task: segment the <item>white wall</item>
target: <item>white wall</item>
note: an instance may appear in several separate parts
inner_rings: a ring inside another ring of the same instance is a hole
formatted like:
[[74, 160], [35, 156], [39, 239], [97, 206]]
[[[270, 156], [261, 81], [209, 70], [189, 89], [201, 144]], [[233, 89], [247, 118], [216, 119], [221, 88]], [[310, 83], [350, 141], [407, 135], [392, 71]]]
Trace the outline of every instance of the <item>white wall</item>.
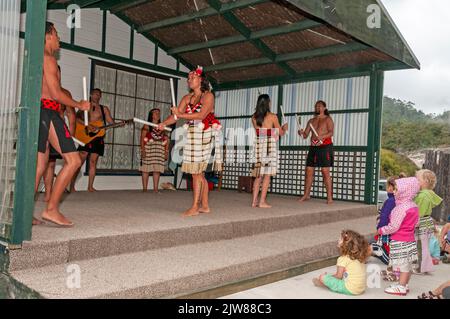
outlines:
[[80, 46], [96, 50], [101, 52], [102, 46], [102, 28], [103, 14], [101, 10], [97, 9], [83, 9], [81, 16], [81, 28], [75, 30], [75, 43]]

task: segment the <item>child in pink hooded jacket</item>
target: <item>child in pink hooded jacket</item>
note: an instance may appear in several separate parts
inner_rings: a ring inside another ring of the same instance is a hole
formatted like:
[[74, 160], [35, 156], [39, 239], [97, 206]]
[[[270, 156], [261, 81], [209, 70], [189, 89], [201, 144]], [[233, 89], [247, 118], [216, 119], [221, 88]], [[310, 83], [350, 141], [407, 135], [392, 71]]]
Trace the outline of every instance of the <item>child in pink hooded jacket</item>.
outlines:
[[392, 266], [394, 271], [398, 271], [400, 274], [399, 284], [395, 284], [385, 289], [385, 293], [405, 296], [408, 292], [408, 285], [413, 268], [413, 264], [417, 264], [418, 255], [414, 232], [419, 219], [419, 209], [413, 200], [420, 189], [419, 180], [415, 177], [396, 179], [396, 188], [394, 192], [395, 196], [396, 205], [390, 216], [390, 221], [388, 225], [380, 228], [377, 232], [381, 235], [391, 235], [390, 254], [390, 266]]

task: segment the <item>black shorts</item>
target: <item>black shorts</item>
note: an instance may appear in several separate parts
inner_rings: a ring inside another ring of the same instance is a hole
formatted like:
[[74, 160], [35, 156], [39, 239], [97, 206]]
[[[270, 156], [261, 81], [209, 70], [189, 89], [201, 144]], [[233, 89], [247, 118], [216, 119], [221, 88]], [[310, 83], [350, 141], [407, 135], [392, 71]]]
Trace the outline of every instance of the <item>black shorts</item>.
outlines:
[[322, 168], [333, 167], [334, 163], [333, 144], [318, 146], [310, 146], [307, 158], [306, 167], [318, 167]]
[[85, 147], [81, 146], [78, 147], [78, 151], [82, 152], [93, 153], [100, 155], [98, 156], [103, 156], [104, 154], [104, 150], [105, 146], [104, 143], [104, 139], [103, 137], [99, 137], [93, 140], [89, 143], [84, 146]]
[[54, 127], [59, 144], [62, 153], [76, 152], [76, 147], [68, 129], [64, 121], [61, 117], [57, 111], [52, 110], [44, 108], [41, 108], [40, 117], [39, 131], [38, 148], [38, 152], [43, 153], [47, 152], [48, 139], [49, 135], [50, 125], [52, 122]]
[[55, 161], [59, 159], [63, 159], [61, 155], [50, 145], [50, 148], [49, 161]]

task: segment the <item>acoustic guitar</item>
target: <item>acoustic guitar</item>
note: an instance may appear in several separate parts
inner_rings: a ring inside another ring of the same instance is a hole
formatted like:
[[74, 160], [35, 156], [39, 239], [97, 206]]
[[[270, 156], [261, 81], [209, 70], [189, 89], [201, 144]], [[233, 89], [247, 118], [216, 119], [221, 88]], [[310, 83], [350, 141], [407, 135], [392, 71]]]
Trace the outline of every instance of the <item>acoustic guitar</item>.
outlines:
[[93, 132], [89, 132], [88, 127], [81, 123], [77, 121], [76, 123], [75, 138], [86, 144], [90, 143], [90, 142], [96, 138], [105, 136], [107, 130], [127, 125], [128, 124], [133, 123], [133, 119], [131, 119], [124, 121], [107, 125], [103, 125], [104, 123], [102, 120], [90, 122], [89, 124], [96, 127], [98, 129]]

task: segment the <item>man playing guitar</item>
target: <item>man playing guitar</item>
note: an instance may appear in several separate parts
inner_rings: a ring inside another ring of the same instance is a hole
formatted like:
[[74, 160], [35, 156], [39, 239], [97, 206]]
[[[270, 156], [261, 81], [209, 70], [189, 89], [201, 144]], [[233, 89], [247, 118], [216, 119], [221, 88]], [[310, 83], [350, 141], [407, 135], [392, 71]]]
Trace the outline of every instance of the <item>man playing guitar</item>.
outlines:
[[[99, 131], [98, 127], [105, 125], [114, 124], [114, 120], [111, 116], [111, 112], [107, 106], [100, 105], [102, 93], [100, 89], [96, 88], [91, 91], [90, 97], [91, 103], [91, 108], [89, 112], [89, 125], [86, 133], [96, 133]], [[104, 155], [104, 135], [95, 138], [84, 146], [79, 146], [78, 149], [83, 164], [89, 156], [89, 173], [88, 192], [96, 192], [95, 188], [93, 187], [96, 174], [96, 170], [99, 157]], [[84, 115], [82, 111], [77, 112], [77, 125], [84, 125], [83, 118], [84, 120]], [[76, 179], [80, 170], [79, 170], [72, 180], [70, 192], [75, 192], [75, 185]], [[93, 125], [94, 123], [98, 125]]]

